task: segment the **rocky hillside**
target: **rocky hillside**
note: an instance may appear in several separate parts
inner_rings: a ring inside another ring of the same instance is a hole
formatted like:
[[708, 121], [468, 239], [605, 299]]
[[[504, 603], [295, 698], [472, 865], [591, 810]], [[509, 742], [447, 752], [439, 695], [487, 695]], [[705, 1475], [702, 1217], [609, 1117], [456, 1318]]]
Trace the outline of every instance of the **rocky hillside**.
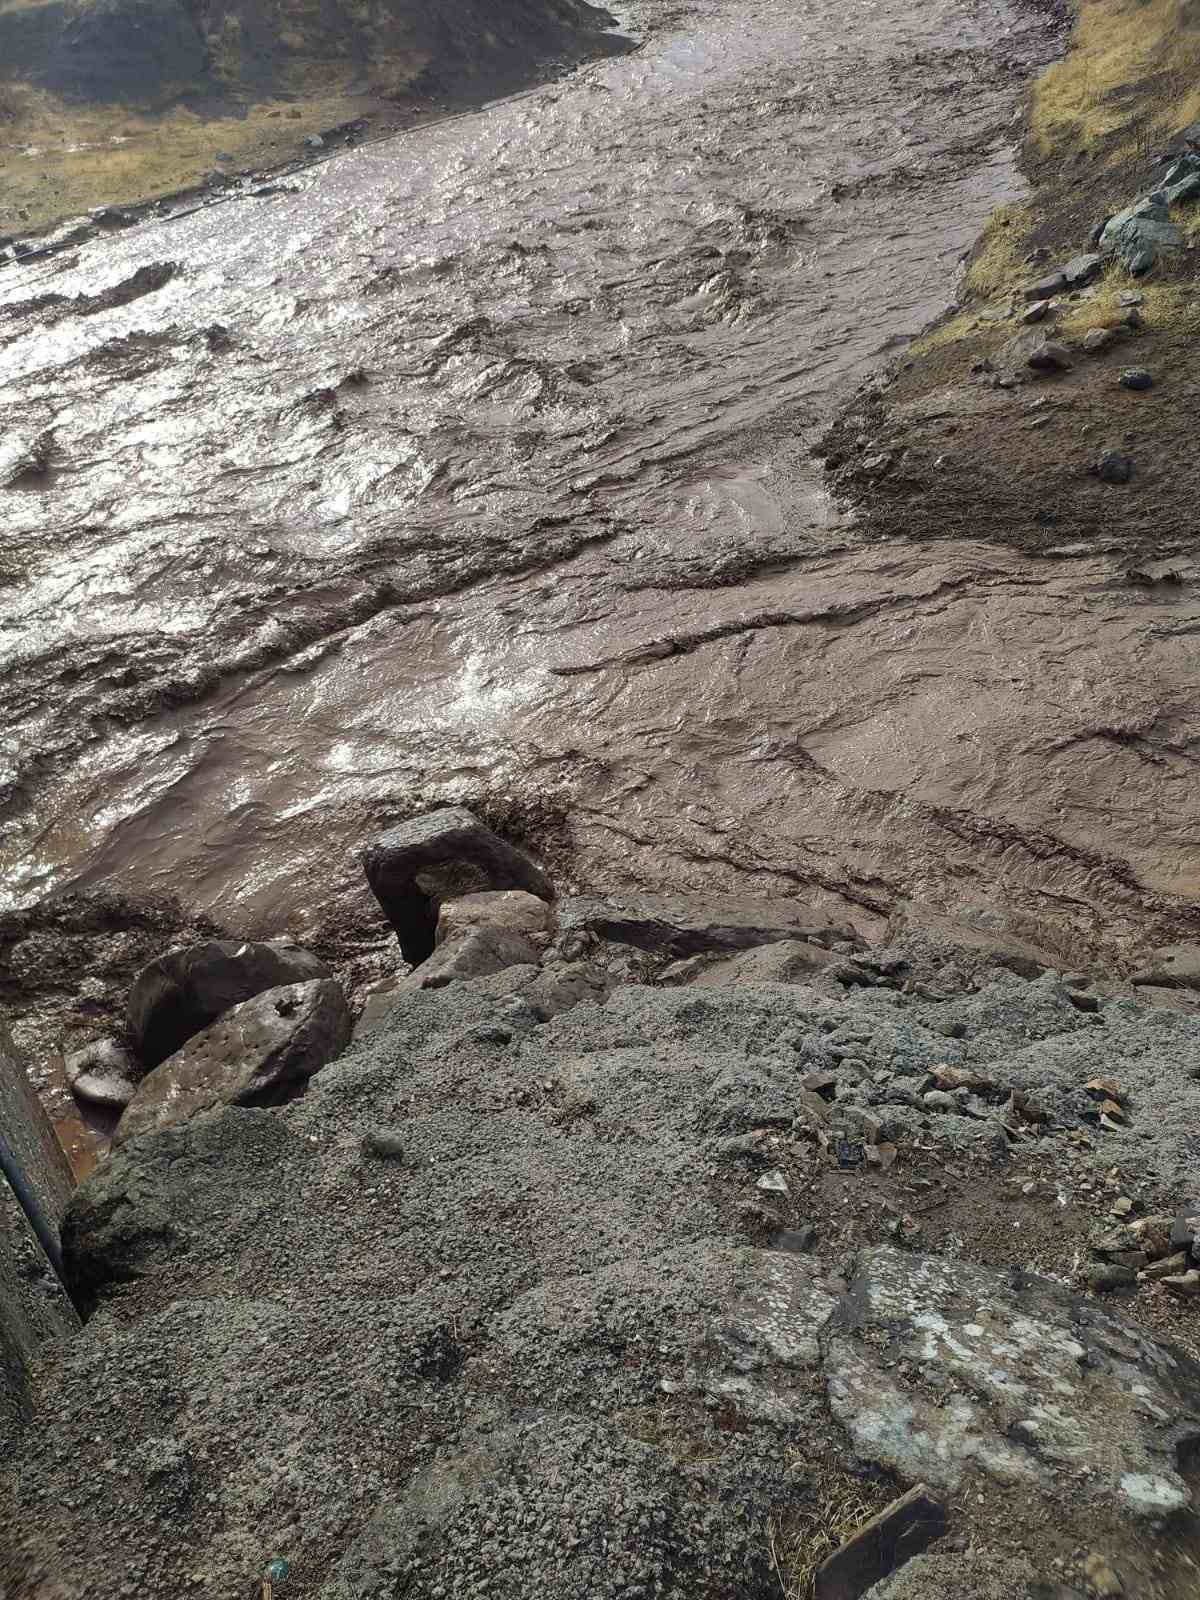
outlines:
[[50, 88], [92, 100], [112, 99], [132, 106], [187, 95], [219, 94], [241, 96], [368, 86], [380, 93], [460, 89], [550, 54], [578, 52], [583, 37], [609, 18], [583, 0], [505, 0], [499, 5], [472, 0], [437, 5], [429, 0], [383, 0], [372, 6], [292, 0], [72, 0], [63, 10], [62, 27], [45, 62], [31, 63], [35, 79]]
[[[1195, 1596], [1200, 1382], [1195, 1324], [1200, 1017], [1111, 996], [1082, 976], [1040, 970], [1002, 943], [914, 940], [910, 950], [865, 950], [798, 908], [794, 938], [720, 918], [632, 923], [511, 887], [512, 871], [463, 847], [488, 836], [457, 811], [387, 836], [367, 858], [383, 906], [399, 930], [437, 903], [435, 951], [371, 1004], [353, 1043], [288, 1103], [247, 1069], [283, 1059], [307, 1023], [300, 992], [337, 988], [307, 971], [249, 969], [255, 946], [202, 947], [153, 965], [130, 996], [138, 1048], [159, 1055], [163, 1019], [204, 1021], [206, 994], [236, 1001], [238, 962], [248, 984], [307, 977], [240, 1003], [141, 1078], [124, 1142], [74, 1196], [62, 1230], [74, 1288], [93, 1313], [81, 1336], [45, 1354], [32, 1385], [32, 1416], [2, 1482], [7, 1600], [132, 1593], [273, 1594], [347, 1600], [458, 1595], [833, 1600], [1074, 1600], [1125, 1593], [1153, 1600]], [[670, 926], [696, 953], [636, 980]], [[460, 851], [457, 889], [426, 892], [447, 839]], [[275, 1015], [269, 1050], [250, 1042], [243, 1019], [256, 1006]], [[293, 1062], [292, 1095], [314, 1066], [311, 1032]]]

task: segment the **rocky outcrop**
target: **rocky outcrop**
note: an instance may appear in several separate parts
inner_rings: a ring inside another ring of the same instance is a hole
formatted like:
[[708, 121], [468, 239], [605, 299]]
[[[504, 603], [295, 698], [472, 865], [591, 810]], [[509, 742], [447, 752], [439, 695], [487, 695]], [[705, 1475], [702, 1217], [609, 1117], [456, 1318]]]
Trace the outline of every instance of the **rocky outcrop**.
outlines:
[[[1092, 1190], [1169, 1249], [1180, 1213], [1141, 1202], [1149, 1184], [1185, 1197], [1200, 1085], [1192, 1076], [1200, 1020], [1112, 998], [1082, 1013], [1053, 973], [1028, 982], [1005, 970], [951, 1002], [835, 979], [708, 988], [633, 985], [544, 1021], [519, 986], [556, 962], [394, 996], [387, 1013], [293, 1103], [271, 1110], [226, 1105], [123, 1145], [71, 1201], [63, 1231], [73, 1281], [105, 1314], [54, 1359], [7, 1493], [14, 1528], [36, 1530], [11, 1600], [31, 1600], [48, 1571], [61, 1583], [190, 1588], [213, 1599], [253, 1582], [269, 1555], [284, 1555], [320, 1600], [467, 1592], [617, 1600], [638, 1589], [724, 1600], [777, 1596], [789, 1517], [844, 1483], [869, 1496], [861, 1522], [918, 1479], [949, 1507], [948, 1541], [881, 1581], [880, 1595], [903, 1595], [908, 1570], [935, 1573], [929, 1593], [964, 1600], [1007, 1569], [996, 1546], [996, 1498], [1016, 1495], [1042, 1577], [1053, 1553], [1068, 1586], [1101, 1527], [1125, 1564], [1149, 1562], [1155, 1519], [1190, 1505], [1189, 1455], [1200, 1438], [1200, 1366], [1156, 1330], [1026, 1265], [1065, 1275], [1094, 1225]], [[1066, 1186], [1077, 1158], [1080, 1177], [1046, 1233], [995, 1222], [1032, 1216], [1023, 1189], [1048, 1169]], [[1160, 1320], [1185, 1303], [1150, 1279], [1125, 1291]], [[1120, 1093], [1126, 1124], [1101, 1127], [1089, 1083]], [[1140, 1176], [1118, 1203], [1104, 1176], [1135, 1158]], [[1170, 1573], [1157, 1579], [1164, 1600], [1186, 1596]], [[867, 1156], [889, 1141], [890, 1166]]]
[[128, 996], [127, 1023], [131, 1039], [144, 1066], [156, 1067], [189, 1039], [232, 1008], [269, 988], [330, 978], [329, 968], [305, 950], [279, 942], [259, 942], [213, 939], [171, 951], [151, 962], [137, 977]]
[[340, 984], [327, 978], [269, 988], [223, 1014], [214, 1024], [196, 1035], [143, 1079], [122, 1115], [113, 1136], [116, 1144], [188, 1119], [219, 1104], [278, 1104], [300, 1092], [309, 1078], [340, 1053], [350, 1037], [351, 1016]]
[[506, 0], [502, 7], [469, 0], [443, 6], [427, 0], [388, 0], [368, 12], [340, 0], [319, 10], [283, 0], [69, 0], [58, 39], [32, 67], [48, 87], [85, 99], [145, 104], [197, 93], [267, 94], [303, 88], [305, 75], [324, 67], [330, 93], [371, 82], [394, 93], [415, 86], [444, 90], [462, 89], [483, 78], [524, 66], [549, 53], [582, 54], [609, 18], [582, 0]]
[[415, 965], [425, 961], [435, 949], [441, 903], [481, 891], [518, 890], [545, 901], [554, 899], [554, 888], [547, 875], [522, 852], [494, 833], [465, 808], [448, 808], [419, 816], [386, 832], [364, 851], [362, 861], [369, 885], [397, 936], [405, 960]]

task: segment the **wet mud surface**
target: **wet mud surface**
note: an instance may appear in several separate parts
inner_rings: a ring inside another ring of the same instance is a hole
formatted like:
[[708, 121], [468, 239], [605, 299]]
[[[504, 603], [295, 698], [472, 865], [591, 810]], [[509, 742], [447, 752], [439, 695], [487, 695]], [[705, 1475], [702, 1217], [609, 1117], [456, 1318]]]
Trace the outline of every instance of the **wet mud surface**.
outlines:
[[276, 190], [0, 276], [0, 719], [4, 895], [12, 907], [64, 887], [180, 897], [190, 909], [244, 932], [308, 932], [338, 917], [372, 917], [354, 854], [376, 826], [427, 806], [464, 798], [499, 818], [538, 803], [569, 819], [570, 857], [554, 864], [577, 885], [797, 894], [877, 932], [897, 898], [1041, 920], [1113, 947], [1185, 928], [1199, 868], [1186, 768], [1123, 737], [1186, 692], [1195, 616], [1180, 586], [1130, 589], [1120, 560], [1100, 547], [1028, 553], [965, 528], [937, 544], [858, 526], [830, 500], [812, 449], [838, 403], [949, 302], [956, 263], [991, 208], [1020, 190], [1012, 153], [1022, 84], [1057, 45], [1046, 15], [1001, 4], [794, 6], [779, 0], [717, 0], [684, 10], [644, 4], [619, 17], [643, 48], [467, 117], [342, 156]]

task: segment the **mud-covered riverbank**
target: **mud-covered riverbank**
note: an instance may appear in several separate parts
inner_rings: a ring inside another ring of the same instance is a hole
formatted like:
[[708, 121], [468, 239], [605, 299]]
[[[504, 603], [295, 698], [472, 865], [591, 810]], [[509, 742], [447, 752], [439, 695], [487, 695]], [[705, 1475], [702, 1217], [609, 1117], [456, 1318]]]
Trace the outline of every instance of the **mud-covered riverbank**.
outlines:
[[[1014, 190], [1010, 127], [1027, 74], [1050, 48], [1044, 21], [1002, 6], [867, 7], [852, 38], [831, 9], [726, 2], [665, 19], [655, 6], [621, 20], [647, 47], [471, 117], [334, 161], [282, 192], [84, 248], [76, 260], [10, 270], [0, 288], [0, 398], [5, 426], [5, 878], [10, 905], [67, 884], [182, 893], [193, 907], [257, 927], [308, 921], [353, 883], [350, 843], [377, 821], [451, 796], [554, 795], [569, 814], [578, 880], [811, 891], [878, 919], [894, 895], [963, 874], [992, 847], [953, 844], [938, 809], [977, 812], [945, 747], [927, 672], [900, 663], [904, 640], [962, 628], [954, 609], [1009, 588], [991, 553], [964, 548], [935, 570], [917, 549], [863, 549], [832, 512], [806, 450], [836, 395], [943, 306], [954, 265], [992, 205]], [[1008, 762], [993, 719], [981, 707], [980, 764]], [[951, 666], [945, 696], [997, 665]]]

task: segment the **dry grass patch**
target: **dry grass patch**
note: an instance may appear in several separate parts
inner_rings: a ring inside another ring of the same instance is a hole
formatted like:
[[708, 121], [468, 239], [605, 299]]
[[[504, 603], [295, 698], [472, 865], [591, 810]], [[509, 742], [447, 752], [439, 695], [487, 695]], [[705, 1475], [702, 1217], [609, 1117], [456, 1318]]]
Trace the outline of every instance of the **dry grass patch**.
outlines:
[[772, 1519], [769, 1528], [770, 1554], [785, 1600], [814, 1600], [816, 1573], [825, 1560], [877, 1514], [894, 1494], [886, 1485], [863, 1482], [844, 1474], [830, 1472], [815, 1483], [813, 1500]]
[[988, 300], [1011, 289], [1028, 278], [1030, 269], [1024, 259], [1028, 252], [1033, 222], [1031, 208], [1023, 203], [999, 207], [991, 215], [964, 274], [963, 289], [974, 298]]
[[[1078, 147], [1091, 149], [1112, 136], [1139, 128], [1126, 155], [1138, 153], [1144, 141], [1177, 130], [1200, 118], [1200, 34], [1191, 0], [1078, 0], [1078, 18], [1068, 56], [1044, 72], [1034, 91], [1030, 126], [1036, 148], [1043, 156]], [[1154, 102], [1147, 115], [1147, 90]]]

